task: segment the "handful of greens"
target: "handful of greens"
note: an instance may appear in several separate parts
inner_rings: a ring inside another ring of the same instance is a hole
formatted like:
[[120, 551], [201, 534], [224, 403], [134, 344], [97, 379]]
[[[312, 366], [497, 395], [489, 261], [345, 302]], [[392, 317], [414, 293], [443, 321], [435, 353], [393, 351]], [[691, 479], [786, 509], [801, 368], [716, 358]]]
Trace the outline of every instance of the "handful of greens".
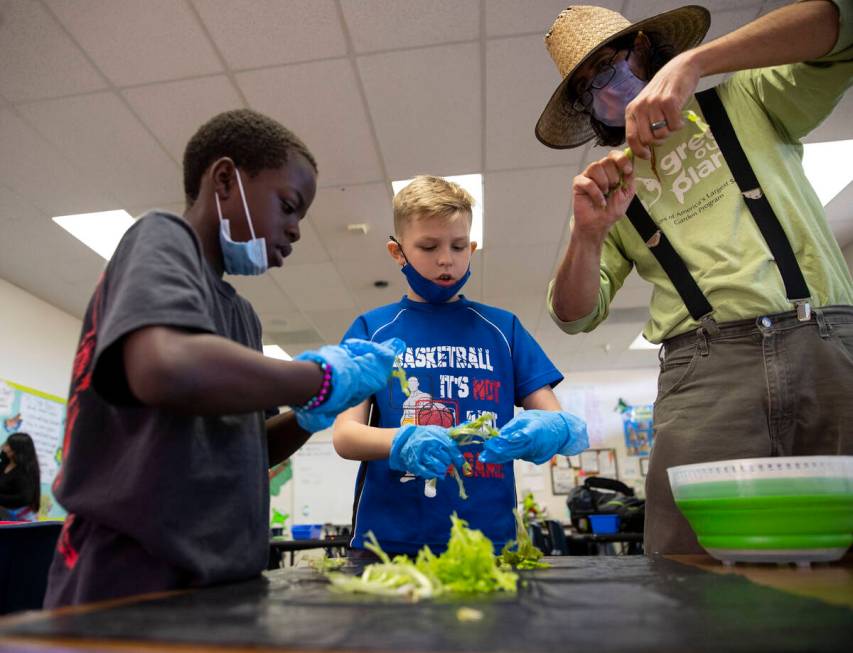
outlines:
[[[460, 446], [481, 443], [490, 438], [496, 436], [499, 432], [492, 424], [493, 414], [485, 413], [475, 419], [452, 428], [448, 429], [448, 435]], [[451, 474], [457, 482], [460, 499], [467, 500], [468, 496], [465, 490], [463, 480], [455, 466], [451, 470]], [[425, 486], [425, 494], [432, 498], [436, 493], [436, 479], [428, 479]], [[470, 476], [472, 472], [471, 464], [467, 462], [463, 466], [463, 475]]]
[[397, 378], [402, 392], [406, 397], [410, 397], [410, 391], [408, 387], [408, 380], [404, 369], [399, 364], [400, 360], [398, 356], [390, 376]]
[[[690, 122], [694, 123], [701, 133], [706, 133], [710, 127], [693, 111], [687, 110], [682, 112], [683, 117]], [[624, 189], [625, 185], [624, 180], [620, 178], [619, 184], [615, 187], [604, 194], [605, 198], [609, 197], [612, 192], [617, 188]], [[660, 181], [657, 171], [656, 164], [656, 159], [654, 149], [652, 149], [652, 158], [651, 165], [653, 171]], [[633, 159], [634, 155], [632, 148], [628, 147], [623, 150], [625, 154], [629, 159]]]
[[[499, 557], [500, 564], [507, 565], [517, 569], [526, 569], [549, 568], [550, 564], [539, 561], [543, 554], [532, 542], [522, 519], [517, 510], [513, 510], [516, 521], [517, 536], [515, 541], [510, 541], [505, 544]], [[515, 544], [515, 550], [511, 549]]]
[[467, 523], [454, 513], [451, 518], [452, 525], [447, 550], [437, 557], [426, 545], [420, 550], [414, 562], [406, 556], [396, 556], [392, 559], [382, 550], [372, 533], [368, 534], [369, 541], [364, 546], [380, 557], [380, 562], [366, 566], [361, 576], [350, 576], [337, 572], [325, 572], [333, 590], [339, 591], [406, 598], [413, 601], [445, 594], [478, 594], [502, 591], [512, 593], [516, 592], [518, 578], [516, 574], [499, 566], [490, 541], [481, 531], [469, 529]]

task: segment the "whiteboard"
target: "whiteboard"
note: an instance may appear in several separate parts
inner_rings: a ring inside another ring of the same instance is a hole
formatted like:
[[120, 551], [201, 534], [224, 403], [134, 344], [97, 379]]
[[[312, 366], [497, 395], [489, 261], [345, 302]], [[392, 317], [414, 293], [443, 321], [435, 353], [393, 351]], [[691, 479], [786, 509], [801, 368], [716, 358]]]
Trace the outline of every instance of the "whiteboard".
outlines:
[[360, 462], [346, 460], [337, 455], [331, 441], [309, 441], [293, 455], [293, 524], [324, 524], [347, 525], [351, 523], [355, 484]]

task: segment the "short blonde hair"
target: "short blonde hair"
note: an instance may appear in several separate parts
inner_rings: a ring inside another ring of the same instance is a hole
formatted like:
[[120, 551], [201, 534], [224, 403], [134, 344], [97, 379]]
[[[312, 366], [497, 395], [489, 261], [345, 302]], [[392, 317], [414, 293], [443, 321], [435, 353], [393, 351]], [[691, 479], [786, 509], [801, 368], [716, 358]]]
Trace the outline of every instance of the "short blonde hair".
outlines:
[[460, 185], [437, 176], [421, 175], [416, 177], [404, 188], [395, 195], [393, 202], [394, 226], [395, 234], [399, 236], [406, 225], [416, 219], [432, 217], [451, 218], [460, 213], [465, 215], [470, 226], [472, 218], [473, 197]]

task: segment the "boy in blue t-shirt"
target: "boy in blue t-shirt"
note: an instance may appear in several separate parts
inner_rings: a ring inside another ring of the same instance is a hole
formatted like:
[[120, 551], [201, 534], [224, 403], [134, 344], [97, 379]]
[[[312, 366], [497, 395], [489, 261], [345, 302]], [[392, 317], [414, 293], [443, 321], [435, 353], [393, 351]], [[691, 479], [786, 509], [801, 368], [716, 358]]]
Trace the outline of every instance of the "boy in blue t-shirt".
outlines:
[[[388, 252], [401, 267], [412, 291], [396, 303], [372, 310], [357, 318], [344, 337], [379, 341], [398, 336], [409, 345], [399, 360], [407, 378], [407, 397], [396, 378], [370, 400], [340, 414], [334, 426], [334, 446], [341, 457], [363, 461], [357, 479], [352, 547], [359, 556], [368, 530], [374, 533], [385, 552], [414, 554], [426, 543], [436, 554], [446, 548], [453, 511], [485, 533], [498, 549], [517, 534], [512, 509], [517, 505], [512, 460], [518, 458], [541, 464], [556, 454], [575, 455], [588, 446], [585, 423], [562, 411], [552, 389], [563, 377], [515, 316], [507, 311], [471, 301], [458, 293], [470, 275], [470, 258], [477, 246], [470, 239], [472, 197], [458, 185], [438, 177], [420, 175], [394, 197], [394, 235], [388, 242]], [[501, 433], [483, 445], [458, 446], [446, 429], [489, 413]], [[469, 475], [462, 475], [468, 500], [461, 499], [455, 479], [446, 476], [451, 464], [462, 474], [465, 462], [470, 463]], [[513, 419], [514, 405], [526, 409]]]

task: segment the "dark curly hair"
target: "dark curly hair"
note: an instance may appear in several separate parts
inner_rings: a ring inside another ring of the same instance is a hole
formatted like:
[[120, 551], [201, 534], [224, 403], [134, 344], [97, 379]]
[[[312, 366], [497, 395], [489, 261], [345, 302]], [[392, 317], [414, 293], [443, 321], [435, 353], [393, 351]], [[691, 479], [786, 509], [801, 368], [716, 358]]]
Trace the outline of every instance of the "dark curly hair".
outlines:
[[[616, 127], [607, 125], [598, 120], [590, 113], [590, 124], [596, 135], [596, 144], [600, 146], [617, 147], [625, 142], [626, 136], [624, 127]], [[670, 45], [656, 45], [653, 34], [646, 33], [651, 43], [651, 54], [649, 64], [650, 79], [669, 61], [673, 58], [673, 51]], [[636, 33], [620, 39], [609, 45], [618, 51], [631, 48], [636, 37]]]
[[29, 434], [22, 432], [17, 432], [12, 434], [7, 438], [6, 442], [14, 453], [15, 465], [21, 469], [28, 485], [29, 500], [27, 504], [35, 513], [40, 509], [40, 472], [38, 460], [33, 441]]
[[203, 174], [212, 163], [223, 157], [230, 157], [238, 168], [253, 176], [265, 169], [278, 169], [287, 162], [292, 151], [299, 153], [310, 163], [316, 173], [318, 169], [314, 156], [303, 142], [287, 128], [265, 115], [250, 109], [239, 109], [218, 114], [200, 127], [187, 144], [183, 159], [184, 189], [188, 208], [197, 200]]

